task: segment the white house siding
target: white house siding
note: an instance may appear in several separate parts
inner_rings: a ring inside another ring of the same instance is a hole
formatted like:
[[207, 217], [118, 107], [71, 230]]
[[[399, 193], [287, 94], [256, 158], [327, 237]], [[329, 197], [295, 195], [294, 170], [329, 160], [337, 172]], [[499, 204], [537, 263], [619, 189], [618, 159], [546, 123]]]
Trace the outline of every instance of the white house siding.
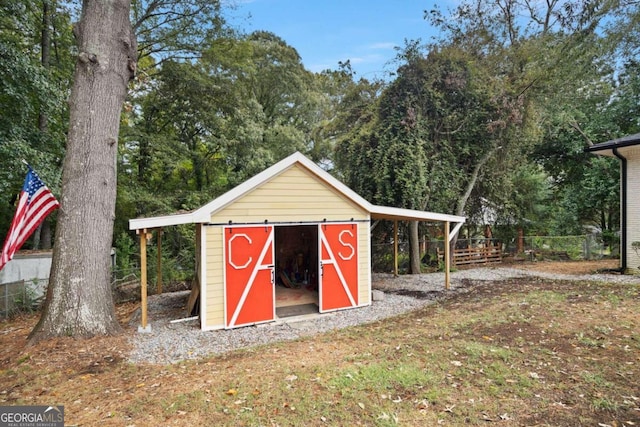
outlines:
[[640, 257], [632, 248], [632, 242], [636, 241], [640, 241], [640, 147], [634, 146], [620, 150], [627, 159], [627, 241], [626, 249], [627, 259], [627, 269], [629, 273], [640, 273]]

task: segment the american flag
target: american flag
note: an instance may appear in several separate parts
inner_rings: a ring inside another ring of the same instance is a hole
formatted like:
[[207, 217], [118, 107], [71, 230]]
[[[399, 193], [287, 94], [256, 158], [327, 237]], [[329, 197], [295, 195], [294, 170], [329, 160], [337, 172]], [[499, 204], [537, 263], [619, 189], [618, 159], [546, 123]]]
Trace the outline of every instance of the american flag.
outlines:
[[59, 207], [59, 203], [50, 191], [29, 165], [29, 169], [21, 192], [19, 198], [15, 214], [7, 235], [4, 244], [0, 258], [0, 270], [12, 259], [16, 251], [20, 249], [23, 244], [46, 217], [50, 213], [54, 210]]

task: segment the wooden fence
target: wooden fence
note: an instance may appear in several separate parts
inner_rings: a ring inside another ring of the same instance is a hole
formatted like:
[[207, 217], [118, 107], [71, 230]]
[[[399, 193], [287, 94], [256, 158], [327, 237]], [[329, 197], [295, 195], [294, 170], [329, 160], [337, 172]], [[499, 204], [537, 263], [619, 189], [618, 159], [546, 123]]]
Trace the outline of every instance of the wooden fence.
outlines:
[[[472, 247], [454, 250], [452, 256], [452, 264], [456, 265], [479, 264], [498, 263], [502, 261], [502, 252], [500, 246], [487, 246], [485, 247]], [[444, 252], [438, 247], [437, 252], [438, 260], [444, 260]]]

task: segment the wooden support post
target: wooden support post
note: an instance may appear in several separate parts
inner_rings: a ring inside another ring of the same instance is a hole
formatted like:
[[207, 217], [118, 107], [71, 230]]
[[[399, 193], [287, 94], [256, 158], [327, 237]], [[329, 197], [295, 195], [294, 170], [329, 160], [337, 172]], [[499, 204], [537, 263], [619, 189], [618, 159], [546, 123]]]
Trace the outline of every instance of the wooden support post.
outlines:
[[444, 258], [445, 280], [445, 289], [448, 290], [450, 289], [450, 263], [451, 259], [450, 242], [450, 225], [449, 221], [445, 221], [444, 226]]
[[140, 263], [141, 275], [140, 279], [141, 285], [141, 324], [137, 331], [142, 332], [149, 332], [150, 328], [147, 323], [147, 234], [147, 230], [145, 229], [139, 231], [140, 237]]
[[162, 239], [163, 229], [159, 228], [157, 231], [157, 294], [162, 294], [163, 290], [162, 273]]
[[394, 241], [394, 276], [398, 277], [398, 255], [399, 251], [398, 244], [398, 222], [396, 219], [394, 222], [394, 237], [393, 235]]

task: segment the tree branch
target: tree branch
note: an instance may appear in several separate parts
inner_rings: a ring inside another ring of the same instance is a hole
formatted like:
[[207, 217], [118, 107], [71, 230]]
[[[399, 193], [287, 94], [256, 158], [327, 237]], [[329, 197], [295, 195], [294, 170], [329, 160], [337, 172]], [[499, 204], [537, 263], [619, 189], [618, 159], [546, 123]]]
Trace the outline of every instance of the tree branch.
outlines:
[[474, 169], [472, 173], [465, 192], [458, 201], [456, 209], [456, 215], [460, 216], [464, 213], [464, 208], [471, 194], [479, 175], [481, 168], [485, 165], [492, 155], [502, 148], [502, 146], [498, 146], [486, 152], [483, 157], [479, 160]]
[[577, 131], [579, 132], [581, 136], [585, 139], [589, 147], [593, 146], [594, 144], [593, 142], [585, 132], [584, 132], [576, 121], [569, 123], [571, 127], [572, 127]]

